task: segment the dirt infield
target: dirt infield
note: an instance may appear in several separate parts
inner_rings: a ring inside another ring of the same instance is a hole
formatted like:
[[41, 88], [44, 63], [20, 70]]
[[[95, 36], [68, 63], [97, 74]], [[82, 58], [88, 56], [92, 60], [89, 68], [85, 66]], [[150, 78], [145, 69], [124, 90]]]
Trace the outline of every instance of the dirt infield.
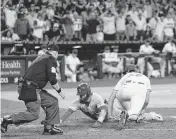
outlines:
[[[153, 80], [154, 85], [152, 85], [153, 91], [151, 95], [151, 99], [149, 107], [146, 112], [155, 112], [162, 115], [165, 121], [161, 122], [144, 122], [140, 123], [128, 122], [126, 126], [120, 131], [116, 130], [117, 126], [117, 123], [104, 123], [102, 127], [98, 129], [90, 128], [94, 121], [84, 115], [79, 111], [74, 113], [61, 127], [65, 133], [62, 135], [46, 136], [42, 135], [43, 126], [39, 123], [44, 119], [45, 115], [42, 109], [40, 113], [40, 118], [36, 121], [17, 127], [13, 126], [9, 126], [7, 133], [1, 135], [2, 139], [63, 139], [176, 139], [176, 100], [175, 102], [176, 94], [176, 87], [173, 83], [176, 81], [173, 79], [162, 80]], [[3, 116], [7, 114], [10, 114], [26, 110], [23, 102], [17, 100], [17, 93], [13, 90], [15, 90], [14, 85], [9, 85], [2, 88], [1, 97], [1, 115]], [[111, 92], [113, 85], [118, 81], [114, 81], [108, 82], [102, 81], [97, 83], [91, 83], [92, 89], [94, 92], [98, 93], [104, 97], [104, 98], [108, 98]], [[67, 87], [65, 90], [67, 95], [66, 96], [66, 100], [62, 100], [59, 98], [61, 110], [60, 109], [61, 116], [66, 108], [76, 97], [75, 93], [75, 88], [76, 84], [61, 84]], [[50, 92], [55, 92], [51, 89], [49, 89]]]
[[[46, 136], [42, 135], [42, 133], [43, 127], [40, 125], [41, 119], [42, 121], [45, 115], [43, 111], [41, 111], [40, 115], [40, 119], [29, 124], [25, 124], [21, 126], [17, 127], [13, 126], [9, 126], [8, 131], [7, 133], [1, 135], [2, 139], [12, 139], [10, 138], [17, 139], [56, 139], [56, 138], [63, 139], [118, 139], [138, 139], [136, 138], [143, 139], [175, 139], [176, 135], [176, 119], [171, 117], [172, 116], [176, 114], [176, 109], [174, 108], [151, 108], [146, 110], [149, 112], [154, 111], [154, 112], [162, 114], [164, 121], [162, 122], [146, 122], [138, 123], [130, 122], [120, 131], [116, 130], [117, 126], [117, 123], [104, 123], [102, 127], [98, 129], [94, 129], [90, 127], [94, 122], [94, 121], [84, 115], [80, 112], [79, 111], [73, 114], [61, 127], [63, 129], [64, 133], [63, 135]], [[15, 112], [24, 110], [24, 106], [21, 103], [13, 101], [3, 100], [2, 98], [2, 107], [4, 108], [2, 112], [2, 116], [6, 114], [9, 114]], [[62, 115], [64, 111], [62, 108], [61, 111], [61, 115]], [[14, 107], [16, 108], [14, 111]]]

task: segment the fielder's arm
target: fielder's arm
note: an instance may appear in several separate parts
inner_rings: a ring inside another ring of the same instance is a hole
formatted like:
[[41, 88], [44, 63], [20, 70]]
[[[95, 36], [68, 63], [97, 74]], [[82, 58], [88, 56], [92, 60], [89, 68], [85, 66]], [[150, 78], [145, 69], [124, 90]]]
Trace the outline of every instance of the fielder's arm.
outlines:
[[151, 89], [148, 89], [146, 95], [146, 97], [144, 105], [142, 109], [144, 110], [148, 105], [149, 104], [150, 96]]
[[148, 106], [150, 98], [150, 92], [152, 92], [151, 86], [150, 79], [146, 77], [147, 89], [146, 97], [145, 102], [143, 108], [144, 109]]
[[117, 90], [113, 89], [113, 90], [110, 97], [109, 96], [108, 103], [108, 118], [113, 118], [112, 115], [112, 111], [115, 97], [116, 97]]

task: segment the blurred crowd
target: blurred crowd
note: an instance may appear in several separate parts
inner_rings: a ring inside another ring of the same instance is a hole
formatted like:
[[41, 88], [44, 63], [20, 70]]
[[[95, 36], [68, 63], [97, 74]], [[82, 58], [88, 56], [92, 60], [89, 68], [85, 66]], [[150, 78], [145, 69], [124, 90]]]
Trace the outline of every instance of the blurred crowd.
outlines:
[[[48, 42], [53, 43], [60, 41], [85, 41], [92, 42], [115, 41], [127, 42], [132, 41], [140, 41], [144, 44], [140, 46], [139, 54], [149, 55], [154, 54], [155, 56], [149, 59], [147, 63], [148, 70], [147, 77], [157, 76], [164, 77], [166, 69], [166, 62], [165, 57], [157, 56], [160, 54], [170, 54], [168, 66], [168, 74], [176, 70], [176, 61], [174, 57], [176, 50], [175, 42], [172, 40], [176, 38], [176, 0], [2, 0], [1, 5], [1, 41], [26, 41], [24, 42], [33, 41], [42, 42], [43, 46], [35, 46], [36, 52], [32, 48], [28, 54], [26, 48], [18, 44], [11, 48], [9, 55], [15, 55], [36, 54], [39, 50], [39, 55], [43, 53], [42, 51], [47, 49]], [[65, 75], [68, 82], [85, 81], [97, 80], [98, 72], [96, 68], [90, 70], [81, 62], [77, 56], [78, 52], [78, 49], [73, 49], [65, 58]], [[124, 70], [124, 59], [119, 56], [119, 46], [106, 46], [102, 55], [102, 71], [106, 78], [117, 78], [123, 75]], [[141, 73], [145, 73], [145, 62], [143, 57], [139, 57], [137, 58], [132, 55], [132, 48], [126, 49], [126, 55], [125, 64], [136, 64]], [[167, 42], [161, 52], [155, 49], [151, 46], [150, 42]]]
[[176, 17], [176, 0], [2, 0], [1, 7], [1, 39], [4, 41], [25, 40], [26, 41], [50, 41], [54, 42], [61, 41], [88, 41], [101, 42], [105, 40], [111, 40], [130, 41], [135, 40], [142, 41], [146, 39], [146, 38], [150, 38], [159, 42], [165, 41], [169, 37], [175, 37], [175, 33], [176, 25], [175, 27]]

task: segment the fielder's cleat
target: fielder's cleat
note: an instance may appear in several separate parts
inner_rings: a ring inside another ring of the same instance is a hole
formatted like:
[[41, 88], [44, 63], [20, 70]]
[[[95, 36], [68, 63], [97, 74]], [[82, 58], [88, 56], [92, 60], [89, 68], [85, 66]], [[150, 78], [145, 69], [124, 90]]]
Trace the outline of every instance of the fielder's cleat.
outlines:
[[127, 121], [128, 117], [128, 113], [126, 111], [122, 111], [120, 117], [119, 123], [118, 126], [118, 130], [121, 130], [125, 125]]
[[50, 129], [44, 128], [43, 136], [44, 135], [62, 135], [63, 133], [63, 131], [59, 128], [54, 126]]
[[13, 124], [13, 122], [11, 118], [12, 117], [4, 117], [2, 122], [1, 125], [1, 132], [3, 133], [7, 132], [7, 128], [9, 124]]

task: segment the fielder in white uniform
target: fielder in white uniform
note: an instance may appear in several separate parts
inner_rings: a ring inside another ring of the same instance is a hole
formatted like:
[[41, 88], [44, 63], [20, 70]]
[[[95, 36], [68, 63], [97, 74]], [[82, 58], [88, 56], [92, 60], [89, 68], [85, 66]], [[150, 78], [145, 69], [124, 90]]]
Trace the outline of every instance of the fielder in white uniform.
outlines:
[[137, 72], [136, 66], [134, 65], [129, 65], [127, 68], [127, 74], [123, 76], [114, 88], [112, 93], [109, 99], [108, 104], [108, 117], [109, 119], [113, 119], [112, 112], [113, 108], [114, 100], [116, 97], [118, 102], [116, 107], [117, 107], [122, 110], [119, 122], [119, 128], [122, 128], [125, 124], [128, 118], [128, 120], [130, 120], [138, 122], [139, 120], [140, 114], [144, 113], [145, 108], [148, 106], [149, 101], [150, 97], [151, 87], [149, 78], [142, 74]]

